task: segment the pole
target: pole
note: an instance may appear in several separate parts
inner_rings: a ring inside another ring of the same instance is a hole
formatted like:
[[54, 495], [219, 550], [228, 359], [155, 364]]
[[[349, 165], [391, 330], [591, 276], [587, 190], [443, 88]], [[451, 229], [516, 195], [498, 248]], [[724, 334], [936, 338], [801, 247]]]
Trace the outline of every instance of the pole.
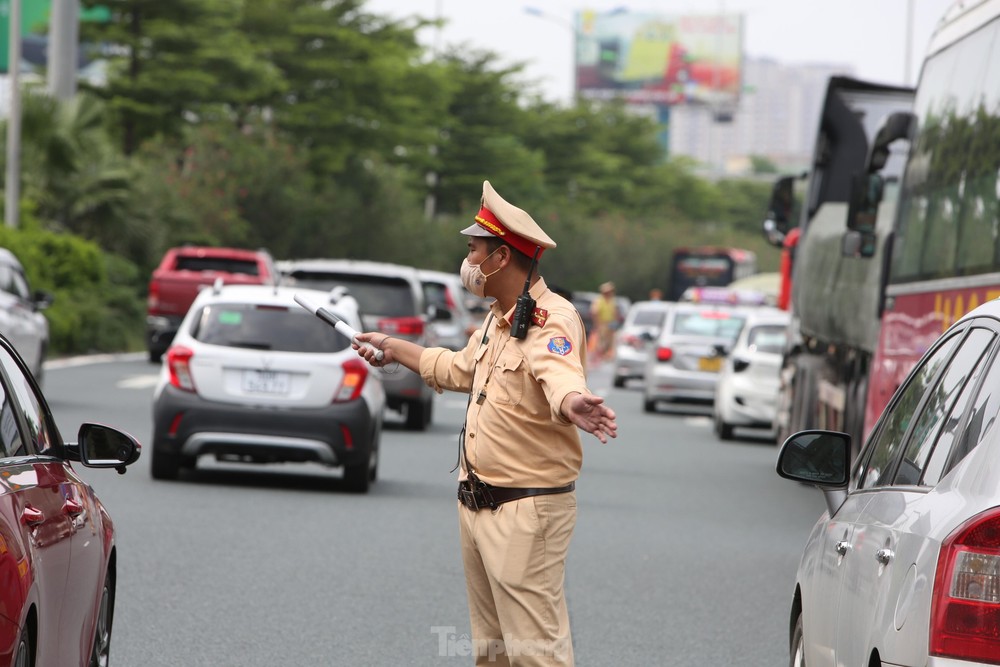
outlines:
[[48, 55], [49, 71], [47, 84], [49, 92], [55, 99], [64, 101], [70, 99], [75, 95], [77, 86], [79, 29], [79, 0], [52, 0], [48, 46]]
[[21, 28], [21, 0], [9, 0], [9, 45], [8, 72], [10, 83], [10, 105], [7, 129], [7, 163], [5, 189], [5, 205], [4, 218], [6, 225], [16, 229], [19, 225], [20, 168], [21, 101], [19, 79], [22, 51]]

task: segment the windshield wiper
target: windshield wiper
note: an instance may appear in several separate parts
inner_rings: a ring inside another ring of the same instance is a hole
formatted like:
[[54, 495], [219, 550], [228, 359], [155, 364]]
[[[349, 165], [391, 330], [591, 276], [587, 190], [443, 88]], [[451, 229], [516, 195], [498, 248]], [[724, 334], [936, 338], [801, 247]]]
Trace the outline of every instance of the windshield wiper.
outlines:
[[264, 342], [246, 341], [229, 341], [227, 344], [232, 347], [236, 347], [263, 350], [272, 350], [272, 345]]

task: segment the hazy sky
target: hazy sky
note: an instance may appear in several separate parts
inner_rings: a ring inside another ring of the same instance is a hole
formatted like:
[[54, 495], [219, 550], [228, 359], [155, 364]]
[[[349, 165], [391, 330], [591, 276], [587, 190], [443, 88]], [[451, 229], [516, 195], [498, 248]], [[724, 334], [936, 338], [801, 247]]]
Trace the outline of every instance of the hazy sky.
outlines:
[[[576, 11], [584, 9], [605, 10], [623, 7], [630, 11], [672, 14], [739, 13], [744, 16], [744, 53], [751, 57], [770, 57], [782, 63], [829, 63], [853, 66], [856, 77], [891, 84], [916, 83], [923, 54], [934, 27], [953, 0], [716, 0], [592, 0], [583, 3], [570, 0], [437, 0], [368, 0], [366, 7], [371, 12], [400, 18], [416, 14], [428, 17], [443, 16], [449, 23], [442, 31], [429, 31], [421, 37], [426, 46], [464, 44], [480, 46], [503, 54], [509, 62], [530, 62], [525, 74], [537, 81], [546, 99], [564, 101], [572, 98], [573, 18]], [[912, 49], [909, 81], [906, 77], [907, 7], [912, 7]], [[524, 7], [534, 7], [546, 14], [544, 18], [526, 13]]]

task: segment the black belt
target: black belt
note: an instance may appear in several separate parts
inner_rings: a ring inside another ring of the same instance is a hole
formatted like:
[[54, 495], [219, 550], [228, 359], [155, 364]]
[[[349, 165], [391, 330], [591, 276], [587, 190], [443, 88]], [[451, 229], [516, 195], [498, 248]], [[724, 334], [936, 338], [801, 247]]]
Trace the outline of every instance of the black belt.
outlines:
[[480, 481], [463, 480], [459, 483], [458, 494], [458, 501], [473, 512], [488, 507], [495, 510], [500, 505], [507, 502], [527, 497], [542, 495], [566, 493], [575, 490], [575, 482], [571, 482], [565, 486], [545, 488], [512, 488], [492, 486]]

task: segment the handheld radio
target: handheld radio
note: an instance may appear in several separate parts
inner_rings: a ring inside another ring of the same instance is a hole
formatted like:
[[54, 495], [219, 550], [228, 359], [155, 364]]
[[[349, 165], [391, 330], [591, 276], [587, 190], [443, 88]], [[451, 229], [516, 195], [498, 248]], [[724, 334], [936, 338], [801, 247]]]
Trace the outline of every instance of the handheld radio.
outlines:
[[523, 339], [526, 338], [528, 329], [534, 312], [536, 301], [531, 297], [529, 293], [531, 278], [537, 262], [537, 258], [541, 250], [541, 246], [537, 246], [527, 275], [522, 294], [517, 299], [511, 326], [511, 338]]

